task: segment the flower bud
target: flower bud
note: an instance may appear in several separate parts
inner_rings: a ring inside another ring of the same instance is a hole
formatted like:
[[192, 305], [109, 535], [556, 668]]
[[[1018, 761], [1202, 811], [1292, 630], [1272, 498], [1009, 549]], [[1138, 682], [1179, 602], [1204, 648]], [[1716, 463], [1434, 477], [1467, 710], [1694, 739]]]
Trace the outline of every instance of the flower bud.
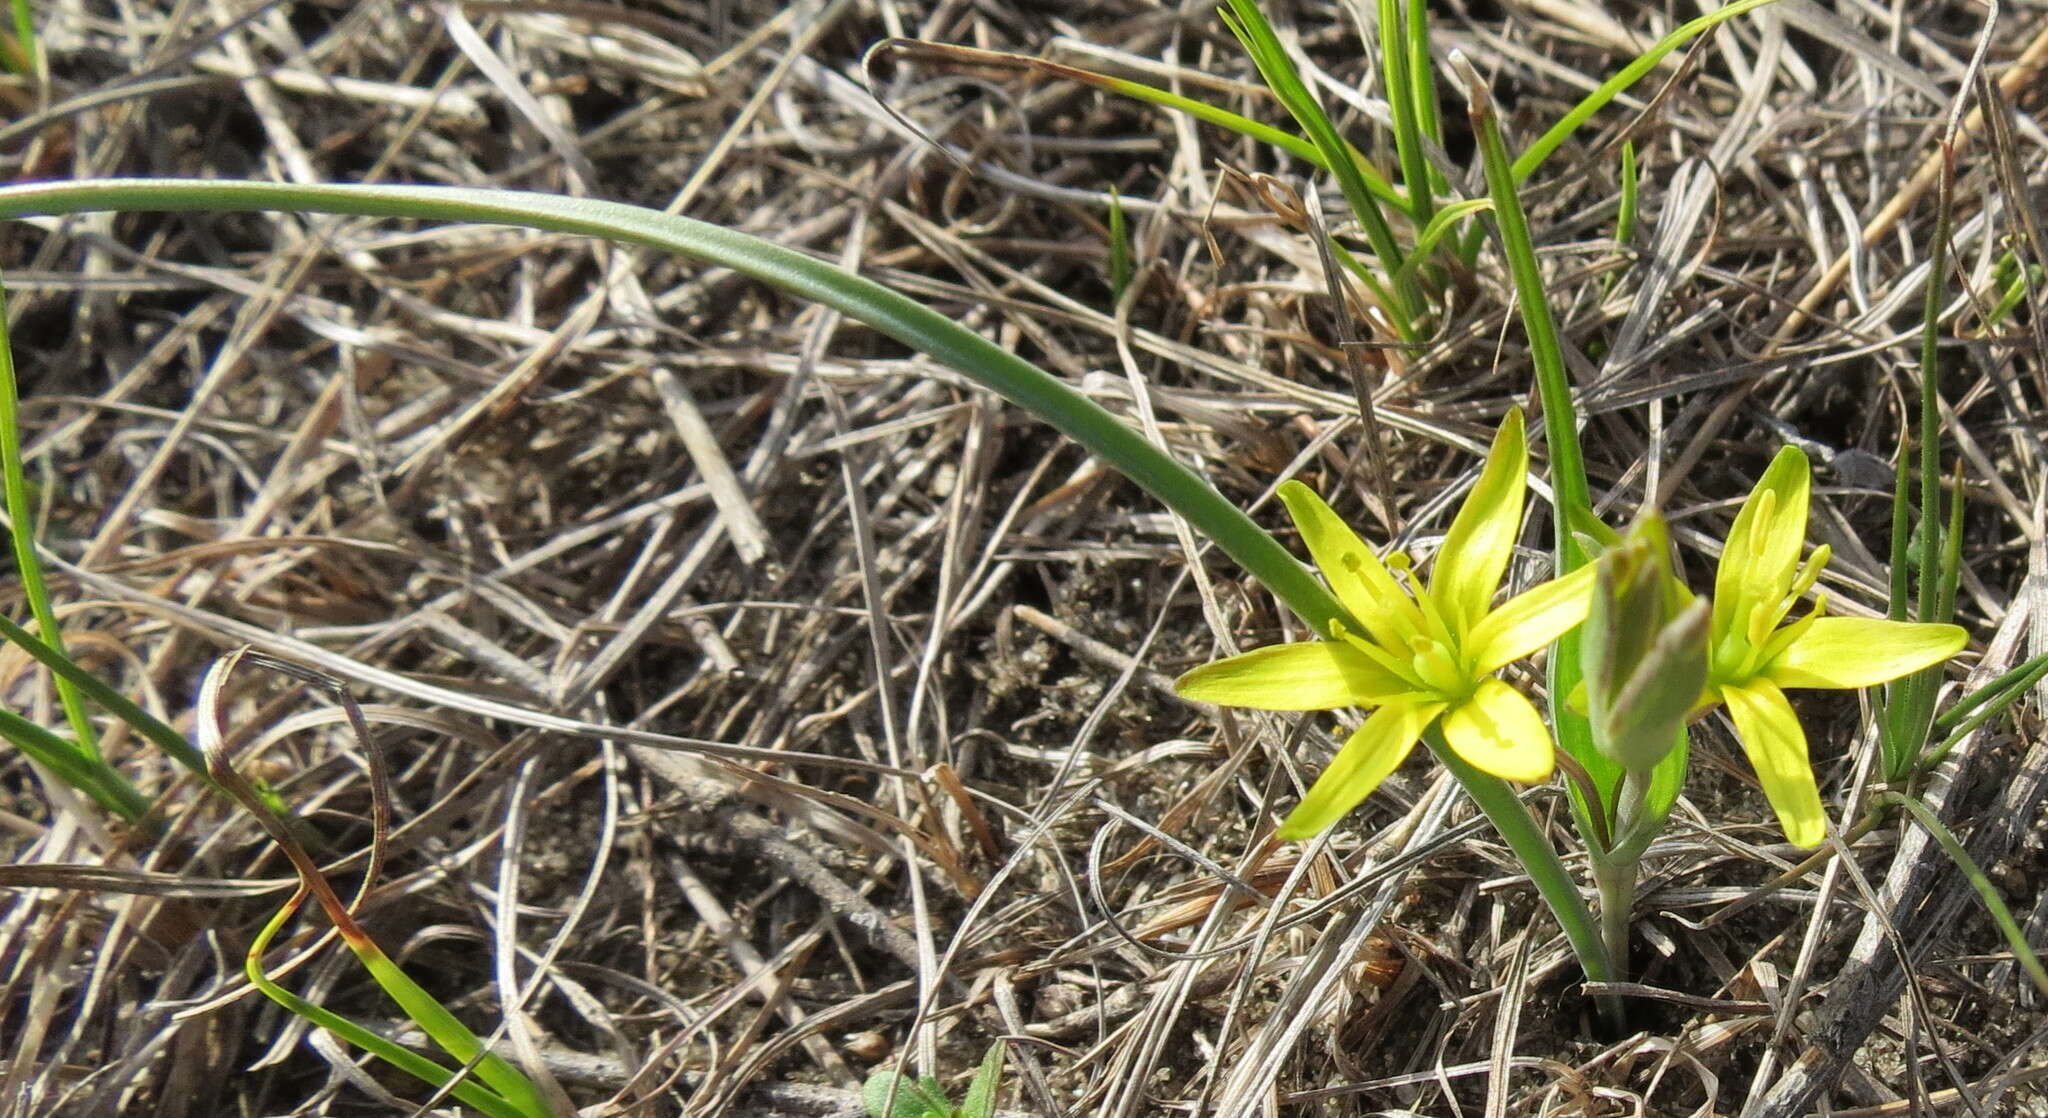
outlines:
[[1638, 522], [1626, 538], [1599, 557], [1590, 607], [1581, 636], [1581, 663], [1594, 744], [1604, 756], [1634, 773], [1647, 773], [1674, 748], [1707, 682], [1710, 608], [1705, 598], [1690, 600], [1672, 573], [1667, 538], [1662, 520], [1651, 513]]

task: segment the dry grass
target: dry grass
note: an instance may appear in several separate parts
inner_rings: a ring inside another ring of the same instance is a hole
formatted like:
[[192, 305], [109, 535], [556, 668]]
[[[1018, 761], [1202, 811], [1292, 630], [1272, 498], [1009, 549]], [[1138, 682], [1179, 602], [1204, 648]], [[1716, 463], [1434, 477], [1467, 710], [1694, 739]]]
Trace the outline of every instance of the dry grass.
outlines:
[[[1133, 490], [1029, 420], [872, 334], [732, 276], [560, 236], [327, 218], [122, 215], [1, 230], [32, 448], [73, 644], [93, 667], [177, 721], [208, 659], [244, 640], [348, 678], [389, 738], [402, 832], [364, 918], [389, 951], [477, 1025], [497, 1026], [593, 1114], [847, 1114], [878, 1060], [964, 1076], [992, 1037], [1010, 1036], [1014, 1106], [1041, 1114], [1804, 1114], [1908, 1114], [1915, 1103], [2043, 1114], [2044, 1018], [1954, 873], [1916, 837], [1882, 828], [1845, 861], [1722, 922], [1701, 923], [1773, 876], [1789, 857], [1729, 735], [1711, 724], [1641, 900], [1639, 1034], [1594, 1037], [1569, 953], [1508, 856], [1440, 774], [1411, 766], [1322, 847], [1272, 849], [1261, 837], [1332, 747], [1333, 720], [1224, 716], [1174, 699], [1164, 682], [1190, 664], [1282, 635], [1278, 609]], [[38, 4], [52, 64], [47, 106], [17, 84], [4, 152], [16, 177], [188, 175], [487, 184], [605, 196], [681, 210], [827, 255], [944, 309], [1126, 412], [1247, 505], [1297, 469], [1368, 530], [1429, 547], [1490, 423], [1531, 389], [1502, 273], [1459, 276], [1449, 323], [1424, 352], [1374, 351], [1391, 487], [1369, 495], [1350, 463], [1356, 408], [1311, 242], [1273, 217], [1243, 176], [1303, 173], [1250, 143], [1068, 85], [902, 69], [877, 90], [955, 155], [919, 142], [859, 84], [861, 50], [886, 34], [1028, 51], [1210, 89], [1249, 72], [1215, 20], [1149, 6], [496, 4]], [[1560, 319], [1579, 348], [1595, 494], [1618, 520], [1653, 493], [1671, 513], [1694, 579], [1770, 450], [1793, 438], [1823, 463], [1816, 517], [1841, 613], [1880, 609], [1890, 460], [1907, 416], [1931, 193], [1923, 170], [1985, 13], [1961, 3], [1746, 20], [1669, 63], [1538, 174], [1530, 196]], [[118, 732], [107, 746], [172, 812], [160, 842], [119, 835], [9, 755], [0, 818], [17, 885], [0, 896], [0, 1109], [33, 1115], [405, 1114], [420, 1095], [242, 992], [240, 953], [290, 877], [256, 831]], [[1964, 304], [1945, 355], [1971, 514], [1962, 602], [1978, 679], [2048, 646], [2043, 327], [2032, 310], [1986, 332]], [[2002, 249], [2040, 264], [2041, 125], [2043, 10], [2007, 6], [1988, 63], [2009, 94], [1963, 148], [1955, 253], [1977, 300]], [[1662, 10], [1542, 3], [1445, 11], [1440, 32], [1491, 75], [1524, 139], [1668, 27]], [[2048, 921], [2038, 823], [2048, 745], [2036, 706], [1959, 748], [1936, 792], [2036, 932]], [[257, 682], [234, 703], [270, 774], [344, 857], [360, 850], [368, 801], [359, 757], [317, 706]], [[1338, 106], [1366, 79], [1353, 25], [1326, 4], [1278, 12]], [[1835, 814], [1874, 750], [1864, 711], [1805, 705]], [[288, 980], [308, 996], [372, 1022], [393, 1012], [345, 954], [329, 948]], [[1112, 184], [1127, 201], [1142, 275], [1125, 306], [1110, 305], [1104, 201]], [[1643, 152], [1645, 236], [1618, 249], [1614, 143], [1628, 134]], [[23, 658], [8, 658], [9, 701], [54, 725], [54, 705]], [[1273, 120], [1240, 83], [1215, 94]], [[1568, 830], [1555, 787], [1533, 799]]]

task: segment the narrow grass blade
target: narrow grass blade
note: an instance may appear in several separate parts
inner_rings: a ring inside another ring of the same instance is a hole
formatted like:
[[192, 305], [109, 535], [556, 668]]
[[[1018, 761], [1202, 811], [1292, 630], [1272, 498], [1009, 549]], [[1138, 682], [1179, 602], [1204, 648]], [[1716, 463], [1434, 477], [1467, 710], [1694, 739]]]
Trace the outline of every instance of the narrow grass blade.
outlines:
[[[1416, 80], [1428, 81], [1433, 75], [1427, 71], [1420, 75], [1411, 73], [1411, 44], [1402, 0], [1377, 0], [1378, 32], [1383, 81], [1390, 110], [1397, 158], [1402, 172], [1402, 188], [1408, 196], [1407, 211], [1416, 228], [1427, 226], [1435, 212], [1431, 172], [1422, 138]], [[1425, 255], [1418, 245], [1415, 256]]]
[[[885, 59], [904, 57], [957, 66], [997, 66], [1034, 71], [1050, 77], [1074, 81], [1132, 99], [1170, 109], [1284, 151], [1326, 172], [1330, 169], [1321, 150], [1303, 137], [1214, 105], [1139, 82], [1028, 55], [904, 39], [886, 39], [874, 45], [864, 60], [864, 67]], [[1350, 154], [1372, 195], [1389, 204], [1405, 207], [1407, 198], [1351, 149]]]
[[[41, 634], [48, 644], [63, 656], [64, 645], [33, 540], [35, 517], [28, 496], [21, 454], [17, 381], [7, 329], [7, 314], [4, 285], [0, 285], [0, 484], [4, 484], [6, 506], [11, 527], [10, 538], [23, 591]], [[73, 747], [86, 759], [104, 765], [90, 718], [70, 681], [60, 676], [56, 681], [57, 694], [76, 737]]]
[[1932, 725], [1937, 732], [1949, 732], [1981, 706], [1988, 703], [1997, 703], [2001, 709], [2015, 700], [2048, 672], [2048, 654], [2042, 654], [2018, 665], [1953, 703]]
[[14, 72], [29, 77], [37, 76], [41, 69], [41, 50], [34, 15], [32, 0], [10, 0], [14, 36], [13, 49], [6, 61], [7, 67]]
[[61, 681], [70, 685], [155, 744], [188, 770], [203, 776], [207, 772], [204, 759], [182, 734], [161, 721], [78, 665], [62, 653], [0, 614], [0, 635], [20, 647], [52, 671]]
[[[261, 957], [271, 937], [293, 915], [306, 896], [316, 899], [336, 932], [375, 981], [444, 1052], [474, 1072], [489, 1096], [505, 1104], [491, 1113], [537, 1118], [551, 1118], [555, 1110], [536, 1086], [509, 1063], [484, 1048], [482, 1041], [393, 962], [355, 920], [352, 905], [345, 904], [281, 815], [274, 812], [236, 767], [228, 751], [220, 698], [229, 676], [244, 659], [264, 664], [330, 692], [343, 707], [361, 755], [367, 758], [373, 809], [372, 847], [358, 904], [372, 886], [381, 867], [391, 814], [383, 758], [359, 709], [336, 679], [241, 648], [217, 660], [203, 679], [195, 715], [209, 771], [218, 786], [246, 810], [292, 864], [301, 886], [253, 944], [244, 966], [259, 989], [296, 1012], [315, 1011], [309, 1018], [358, 1043], [366, 1033], [337, 1016], [290, 995], [261, 977]], [[440, 1088], [451, 1083], [453, 1073], [387, 1042], [364, 1047], [387, 1059], [403, 1051], [404, 1056], [392, 1062]], [[447, 1088], [460, 1099], [475, 1084], [466, 1079]]]
[[1110, 268], [1110, 283], [1114, 301], [1120, 303], [1133, 277], [1134, 269], [1125, 215], [1117, 191], [1112, 187], [1110, 191], [1110, 205], [1108, 213]]
[[1404, 263], [1396, 276], [1413, 275], [1421, 264], [1425, 263], [1442, 240], [1454, 231], [1460, 222], [1474, 215], [1492, 209], [1491, 199], [1471, 199], [1448, 204], [1436, 212], [1417, 238], [1414, 251]]
[[[1390, 273], [1398, 273], [1405, 258], [1360, 170], [1361, 161], [1352, 158], [1352, 148], [1341, 136], [1299, 74], [1255, 0], [1228, 0], [1217, 11], [1247, 50], [1265, 82], [1323, 155], [1324, 163], [1335, 178], [1383, 269]], [[1415, 341], [1419, 336], [1418, 326], [1425, 304], [1418, 284], [1413, 281], [1390, 284], [1392, 299], [1387, 309], [1402, 340]]]
[[1735, 0], [1735, 2], [1695, 18], [1677, 28], [1590, 93], [1533, 143], [1513, 163], [1513, 174], [1516, 182], [1525, 181], [1561, 145], [1598, 111], [1652, 70], [1665, 56], [1721, 23], [1751, 11], [1774, 0]]
[[1938, 844], [1964, 874], [1979, 895], [1987, 911], [2004, 936], [2017, 961], [2042, 994], [2048, 995], [2048, 970], [2031, 946], [1997, 890], [1961, 844], [1941, 821], [1923, 804], [1914, 798], [1888, 790], [1879, 799], [1903, 806]]
[[295, 913], [305, 895], [302, 890], [287, 906], [279, 910], [252, 943], [245, 959], [245, 973], [252, 985], [286, 1010], [435, 1087], [445, 1088], [459, 1101], [493, 1118], [545, 1118], [547, 1111], [536, 1115], [493, 1093], [480, 1082], [467, 1077], [449, 1087], [456, 1074], [441, 1065], [375, 1033], [349, 1019], [302, 998], [270, 979], [264, 972], [260, 961], [276, 934]]
[[47, 769], [55, 776], [120, 818], [131, 821], [141, 819], [149, 810], [150, 802], [114, 770], [81, 755], [74, 743], [7, 709], [0, 707], [0, 736]]
[[1973, 694], [1933, 722], [1931, 733], [1944, 735], [1939, 743], [1923, 752], [1917, 761], [1916, 772], [1925, 773], [1936, 767], [1963, 738], [2006, 710], [2048, 675], [2048, 654], [2019, 666]]
[[[1929, 244], [1920, 351], [1917, 466], [1918, 516], [1910, 537], [1905, 537], [1905, 453], [1895, 485], [1892, 591], [1890, 610], [1923, 622], [1949, 621], [1953, 611], [1953, 593], [1943, 593], [1959, 577], [1960, 541], [1946, 539], [1951, 533], [1950, 519], [1943, 512], [1940, 461], [1942, 430], [1940, 410], [1940, 317], [1946, 286], [1947, 252], [1952, 230], [1955, 164], [1952, 144], [1942, 142], [1934, 235]], [[1944, 668], [1938, 664], [1897, 681], [1886, 687], [1885, 727], [1880, 744], [1887, 782], [1904, 783], [1921, 767], [1930, 739], [1935, 700]], [[1913, 578], [1911, 606], [1906, 604], [1907, 582], [1898, 560], [1909, 556]], [[1953, 501], [1955, 514], [1960, 515], [1962, 499], [1959, 491]]]

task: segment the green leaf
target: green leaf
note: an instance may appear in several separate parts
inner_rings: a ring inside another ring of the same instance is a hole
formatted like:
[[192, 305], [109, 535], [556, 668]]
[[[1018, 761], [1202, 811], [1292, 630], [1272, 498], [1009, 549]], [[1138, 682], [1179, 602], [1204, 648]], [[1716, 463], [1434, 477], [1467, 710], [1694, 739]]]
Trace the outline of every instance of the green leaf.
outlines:
[[967, 1091], [960, 1109], [961, 1118], [994, 1118], [1004, 1060], [1005, 1046], [999, 1039], [989, 1047]]

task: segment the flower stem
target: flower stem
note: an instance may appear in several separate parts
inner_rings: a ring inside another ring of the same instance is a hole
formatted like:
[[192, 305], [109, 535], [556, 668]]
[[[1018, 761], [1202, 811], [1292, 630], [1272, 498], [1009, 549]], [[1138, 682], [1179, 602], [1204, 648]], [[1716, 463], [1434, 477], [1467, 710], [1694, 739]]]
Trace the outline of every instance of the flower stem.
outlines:
[[1629, 947], [1633, 906], [1640, 877], [1641, 855], [1652, 835], [1639, 834], [1651, 781], [1651, 773], [1625, 772], [1618, 792], [1613, 844], [1604, 851], [1589, 850], [1592, 873], [1600, 898], [1600, 920], [1604, 945], [1618, 980], [1626, 980], [1629, 972]]
[[[1448, 748], [1438, 728], [1432, 726], [1423, 738], [1439, 761], [1452, 772], [1512, 850], [1562, 928], [1589, 981], [1606, 983], [1618, 980], [1601, 932], [1574, 880], [1524, 804], [1507, 783], [1477, 770]], [[1595, 998], [1599, 1014], [1608, 1029], [1618, 1032], [1624, 1022], [1620, 997], [1605, 993]]]

